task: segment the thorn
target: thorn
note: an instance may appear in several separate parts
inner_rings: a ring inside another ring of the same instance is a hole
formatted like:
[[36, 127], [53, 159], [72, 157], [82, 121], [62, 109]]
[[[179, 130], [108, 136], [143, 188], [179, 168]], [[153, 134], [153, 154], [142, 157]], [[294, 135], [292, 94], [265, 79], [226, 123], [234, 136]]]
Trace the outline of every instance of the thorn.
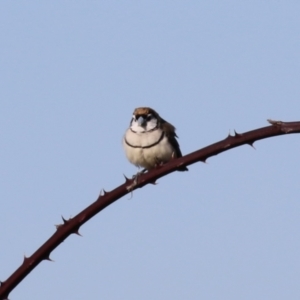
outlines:
[[273, 120], [271, 119], [267, 119], [268, 122], [272, 125], [278, 125], [276, 126], [280, 125], [278, 126], [282, 125], [282, 121]]
[[227, 138], [233, 137], [230, 133], [229, 131]]
[[243, 134], [238, 133], [234, 130], [235, 135], [232, 137], [236, 137], [237, 138], [242, 136]]
[[66, 224], [67, 224], [71, 221], [69, 220], [71, 219], [67, 220], [62, 216], [61, 217], [63, 221], [63, 224], [57, 224], [53, 225], [56, 227], [57, 231], [58, 229]]
[[158, 183], [157, 184], [156, 180], [155, 180], [151, 182], [148, 182], [153, 185], [157, 185]]
[[251, 142], [248, 142], [247, 144], [252, 147], [252, 148], [256, 150], [256, 149], [253, 144], [254, 144], [255, 141]]
[[25, 254], [23, 257], [23, 263], [29, 259], [28, 256], [27, 258]]
[[43, 259], [51, 262], [55, 262], [49, 257], [51, 256], [47, 256], [47, 257]]
[[130, 180], [129, 178], [124, 175], [126, 174], [123, 174], [123, 175], [125, 179], [125, 183], [130, 183], [131, 182], [131, 178]]
[[207, 158], [205, 158], [203, 159], [199, 160], [203, 163], [207, 164], [207, 160], [206, 162]]
[[83, 236], [79, 233], [79, 229], [76, 230], [75, 229], [72, 233], [77, 235], [81, 237]]
[[70, 223], [69, 222], [69, 220], [66, 220], [62, 215], [61, 217], [62, 219], [64, 224]]
[[108, 192], [102, 188], [100, 192], [100, 197], [103, 196], [104, 196], [109, 193], [110, 192]]

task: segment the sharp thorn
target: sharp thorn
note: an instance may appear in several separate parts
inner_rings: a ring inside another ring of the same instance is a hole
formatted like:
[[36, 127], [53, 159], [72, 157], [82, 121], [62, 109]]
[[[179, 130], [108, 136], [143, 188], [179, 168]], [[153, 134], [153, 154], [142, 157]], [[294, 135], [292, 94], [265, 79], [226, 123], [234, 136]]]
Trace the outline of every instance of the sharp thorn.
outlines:
[[234, 130], [235, 135], [233, 136], [236, 137], [241, 137], [243, 135], [239, 133], [238, 133]]
[[46, 260], [47, 260], [51, 262], [55, 262], [49, 257], [51, 256], [47, 256], [47, 257], [43, 259]]
[[270, 119], [267, 119], [268, 122], [272, 125], [282, 125], [282, 121], [274, 120]]
[[157, 185], [158, 184], [155, 180], [151, 182], [148, 182], [153, 185]]
[[62, 215], [61, 217], [64, 223], [65, 224], [69, 222], [69, 220], [66, 220]]
[[125, 183], [127, 183], [131, 182], [131, 178], [130, 180], [129, 178], [124, 175], [126, 174], [123, 174], [123, 175], [125, 179]]
[[248, 144], [248, 145], [252, 147], [252, 148], [256, 150], [256, 149], [253, 144], [255, 142], [250, 142], [246, 144]]
[[62, 219], [64, 224], [66, 224], [70, 222], [72, 218], [70, 217], [68, 220], [66, 219], [62, 216], [61, 217]]
[[100, 192], [100, 197], [99, 198], [102, 196], [104, 196], [109, 193], [110, 192], [108, 192], [104, 189], [102, 188]]
[[72, 233], [77, 235], [81, 237], [83, 236], [79, 233], [79, 229], [72, 232]]

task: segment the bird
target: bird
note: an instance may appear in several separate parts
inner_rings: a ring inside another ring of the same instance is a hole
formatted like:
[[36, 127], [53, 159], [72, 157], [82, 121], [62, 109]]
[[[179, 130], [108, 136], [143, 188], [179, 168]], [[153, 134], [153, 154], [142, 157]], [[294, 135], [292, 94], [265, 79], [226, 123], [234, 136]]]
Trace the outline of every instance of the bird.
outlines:
[[[134, 110], [130, 124], [123, 137], [123, 146], [128, 160], [133, 164], [139, 168], [144, 168], [141, 173], [151, 170], [169, 161], [174, 158], [182, 157], [182, 155], [175, 131], [175, 127], [171, 124], [163, 119], [155, 110], [149, 107], [139, 107]], [[188, 167], [181, 166], [176, 170], [181, 171], [188, 171]]]

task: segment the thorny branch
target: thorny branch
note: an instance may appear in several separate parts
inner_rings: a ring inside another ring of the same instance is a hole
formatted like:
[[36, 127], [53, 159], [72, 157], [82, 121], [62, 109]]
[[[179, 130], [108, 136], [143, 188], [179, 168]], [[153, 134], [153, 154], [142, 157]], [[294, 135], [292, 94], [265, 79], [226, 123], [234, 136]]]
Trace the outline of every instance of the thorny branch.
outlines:
[[99, 196], [97, 200], [73, 218], [67, 220], [63, 218], [63, 223], [57, 226], [56, 232], [35, 252], [30, 257], [24, 257], [24, 260], [20, 267], [9, 277], [4, 281], [0, 282], [0, 299], [5, 300], [13, 289], [43, 260], [50, 260], [50, 253], [63, 242], [66, 238], [72, 234], [79, 234], [79, 228], [86, 222], [102, 210], [131, 191], [149, 184], [155, 184], [156, 180], [172, 172], [176, 171], [178, 167], [190, 165], [200, 161], [204, 162], [210, 157], [239, 146], [246, 144], [252, 145], [256, 141], [275, 136], [294, 133], [300, 133], [300, 121], [294, 122], [286, 122], [267, 120], [272, 125], [240, 134], [235, 132], [235, 135], [228, 135], [228, 137], [221, 141], [196, 151], [178, 159], [175, 159], [164, 165], [158, 168], [139, 176], [137, 180], [129, 179], [125, 177], [125, 183], [109, 192], [103, 191]]

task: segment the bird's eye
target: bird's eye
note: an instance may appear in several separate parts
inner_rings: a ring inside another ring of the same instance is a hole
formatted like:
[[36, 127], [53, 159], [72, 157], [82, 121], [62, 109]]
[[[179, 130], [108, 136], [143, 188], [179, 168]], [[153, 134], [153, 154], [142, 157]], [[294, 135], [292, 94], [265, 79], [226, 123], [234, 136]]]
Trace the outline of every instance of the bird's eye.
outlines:
[[152, 115], [150, 114], [148, 115], [147, 116], [147, 121], [150, 121], [152, 119]]

